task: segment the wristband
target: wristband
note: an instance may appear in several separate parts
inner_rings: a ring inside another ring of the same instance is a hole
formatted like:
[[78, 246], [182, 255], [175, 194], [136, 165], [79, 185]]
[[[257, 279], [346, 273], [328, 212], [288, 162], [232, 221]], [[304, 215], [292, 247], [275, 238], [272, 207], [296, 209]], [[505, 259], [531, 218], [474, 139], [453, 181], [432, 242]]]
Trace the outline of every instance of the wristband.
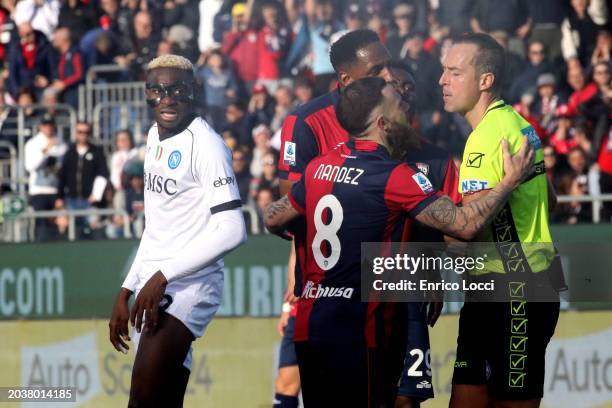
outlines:
[[282, 311], [283, 313], [287, 313], [291, 312], [291, 308], [292, 308], [290, 303], [288, 302], [284, 302], [282, 305]]

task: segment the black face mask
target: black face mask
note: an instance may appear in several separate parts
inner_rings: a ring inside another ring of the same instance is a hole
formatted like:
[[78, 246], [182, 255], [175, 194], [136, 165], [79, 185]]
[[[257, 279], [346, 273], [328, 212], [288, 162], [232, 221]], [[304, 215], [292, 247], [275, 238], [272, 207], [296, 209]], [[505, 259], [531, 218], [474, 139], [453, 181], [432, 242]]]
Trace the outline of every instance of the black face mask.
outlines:
[[168, 96], [176, 102], [193, 102], [194, 96], [193, 88], [194, 84], [193, 82], [177, 81], [169, 85], [159, 84], [146, 84], [145, 91], [146, 100], [150, 107], [157, 107], [165, 97]]

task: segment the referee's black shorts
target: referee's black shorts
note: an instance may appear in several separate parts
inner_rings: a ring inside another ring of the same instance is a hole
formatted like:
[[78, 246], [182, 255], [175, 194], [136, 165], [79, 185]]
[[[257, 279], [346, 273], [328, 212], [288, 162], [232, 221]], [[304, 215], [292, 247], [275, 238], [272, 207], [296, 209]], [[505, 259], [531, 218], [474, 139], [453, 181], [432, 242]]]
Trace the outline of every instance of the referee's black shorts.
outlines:
[[308, 341], [295, 342], [295, 348], [298, 359], [304, 407], [309, 408], [332, 408], [344, 407], [359, 408], [380, 407], [383, 400], [389, 400], [387, 379], [385, 367], [385, 358], [379, 349], [369, 348], [356, 342], [350, 343], [339, 343]]
[[540, 302], [515, 301], [511, 302], [496, 302], [466, 303], [460, 313], [458, 342], [452, 384], [487, 384], [490, 398], [498, 400], [525, 400], [542, 398], [543, 392], [546, 348], [555, 330], [559, 314], [559, 302]]

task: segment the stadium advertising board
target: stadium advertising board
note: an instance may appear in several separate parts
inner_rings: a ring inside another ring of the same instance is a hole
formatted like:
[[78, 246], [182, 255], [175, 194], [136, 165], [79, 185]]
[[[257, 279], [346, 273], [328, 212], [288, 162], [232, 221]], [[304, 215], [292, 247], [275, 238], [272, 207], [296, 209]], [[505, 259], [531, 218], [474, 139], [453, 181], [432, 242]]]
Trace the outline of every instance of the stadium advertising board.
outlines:
[[[107, 320], [16, 321], [0, 322], [3, 341], [0, 347], [0, 384], [7, 386], [52, 386], [75, 387], [78, 402], [62, 406], [95, 408], [100, 407], [125, 406], [127, 402], [133, 354], [124, 355], [116, 352], [108, 341]], [[279, 338], [276, 329], [276, 319], [240, 318], [213, 320], [204, 337], [194, 344], [194, 366], [187, 393], [185, 407], [213, 406], [218, 407], [240, 406], [253, 408], [270, 406]], [[612, 312], [563, 312], [547, 354], [544, 407], [564, 408], [612, 407], [612, 321]], [[449, 400], [458, 316], [442, 316], [431, 333], [433, 382], [436, 398], [423, 405], [430, 408], [446, 407]], [[37, 403], [17, 405], [3, 404], [8, 407], [35, 407]]]
[[[121, 241], [95, 241], [37, 244], [0, 244], [0, 320], [12, 319], [83, 318], [107, 318], [119, 287], [130, 266], [137, 247], [137, 241]], [[286, 265], [289, 249], [289, 243], [270, 236], [251, 236], [246, 244], [227, 256], [225, 260], [225, 284], [222, 304], [219, 310], [219, 316], [240, 316], [263, 317], [279, 315], [286, 283]], [[572, 251], [572, 242], [579, 242], [573, 252], [583, 253], [585, 249], [591, 251], [590, 256], [581, 258], [588, 264], [566, 265], [572, 270], [593, 269], [594, 261], [606, 263], [611, 249], [606, 242], [612, 234], [612, 227], [604, 225], [557, 227], [553, 235], [562, 242], [565, 250]], [[612, 278], [607, 274], [608, 282], [589, 282], [590, 286], [608, 293], [612, 283]], [[570, 280], [570, 288], [585, 286], [583, 281], [577, 286]], [[448, 307], [456, 312], [457, 308], [452, 304]], [[573, 274], [573, 278], [580, 279], [580, 274]], [[577, 306], [584, 309], [585, 303]], [[583, 244], [600, 241], [592, 245]]]

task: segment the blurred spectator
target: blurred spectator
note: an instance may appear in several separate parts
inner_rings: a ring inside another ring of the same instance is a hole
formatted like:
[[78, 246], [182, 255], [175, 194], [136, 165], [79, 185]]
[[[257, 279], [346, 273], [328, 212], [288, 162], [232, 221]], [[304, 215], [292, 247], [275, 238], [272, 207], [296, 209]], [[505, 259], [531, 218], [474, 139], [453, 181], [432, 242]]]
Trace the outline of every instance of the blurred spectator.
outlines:
[[555, 61], [561, 56], [561, 32], [560, 27], [568, 12], [568, 4], [557, 0], [540, 0], [536, 1], [525, 1], [525, 5], [527, 9], [529, 17], [528, 23], [530, 32], [529, 42], [538, 41], [543, 44], [548, 53], [547, 57], [550, 62]]
[[[504, 73], [502, 91], [502, 98], [510, 100], [508, 93], [510, 89], [513, 79], [518, 77], [522, 73], [526, 63], [520, 55], [509, 49], [509, 38], [507, 33], [503, 31], [494, 31], [489, 34], [507, 51], [505, 60], [506, 66]], [[519, 99], [522, 95], [518, 95]]]
[[470, 21], [474, 4], [474, 0], [439, 0], [438, 8], [435, 13], [435, 18], [441, 29], [453, 37], [470, 31]]
[[527, 50], [527, 63], [520, 74], [512, 80], [510, 89], [508, 93], [510, 103], [515, 103], [525, 92], [530, 92], [535, 94], [538, 77], [543, 73], [552, 71], [552, 65], [547, 62], [545, 45], [542, 42], [533, 40], [529, 44]]
[[60, 9], [58, 21], [58, 28], [65, 27], [69, 29], [72, 37], [73, 43], [76, 44], [85, 34], [89, 30], [96, 25], [96, 17], [94, 9], [91, 2], [85, 2], [81, 0], [65, 0]]
[[52, 88], [61, 93], [61, 98], [63, 102], [72, 106], [73, 108], [78, 109], [78, 85], [84, 80], [85, 69], [81, 55], [77, 48], [73, 46], [69, 28], [60, 28], [56, 30], [53, 40], [53, 45], [59, 55], [59, 59], [57, 67], [55, 71], [55, 79], [51, 85]]
[[54, 63], [53, 51], [50, 44], [44, 35], [40, 32], [33, 29], [31, 23], [25, 22], [18, 26], [19, 37], [11, 44], [8, 55], [9, 65], [9, 74], [7, 82], [7, 89], [13, 97], [17, 97], [17, 91], [22, 88], [31, 88], [35, 89], [35, 93], [39, 95], [42, 91], [51, 81], [55, 64]]
[[471, 27], [474, 32], [490, 32], [500, 31], [506, 34], [508, 41], [508, 49], [516, 53], [523, 54], [523, 42], [527, 37], [529, 30], [529, 25], [527, 19], [527, 12], [523, 0], [508, 0], [504, 1], [492, 0], [473, 0], [475, 1], [471, 23]]
[[30, 23], [33, 29], [41, 32], [50, 40], [55, 29], [58, 24], [58, 20], [60, 9], [60, 0], [22, 0], [17, 3], [15, 13], [15, 22], [18, 26], [24, 23]]
[[294, 90], [295, 96], [297, 104], [302, 105], [310, 101], [314, 96], [314, 88], [311, 82], [306, 78], [299, 78], [295, 81]]
[[347, 32], [353, 31], [364, 28], [364, 25], [362, 13], [359, 3], [355, 2], [348, 5], [344, 20], [345, 28]]
[[232, 135], [236, 138], [239, 144], [247, 147], [253, 146], [253, 140], [250, 133], [251, 129], [249, 120], [245, 113], [244, 107], [240, 102], [229, 103], [225, 112], [225, 125], [223, 131], [230, 131]]
[[415, 9], [413, 4], [405, 3], [400, 3], [395, 6], [393, 10], [393, 19], [395, 28], [388, 37], [386, 45], [393, 59], [401, 59], [406, 53], [405, 49], [405, 44], [408, 38], [408, 34], [413, 30], [415, 17]]
[[339, 32], [344, 30], [344, 25], [337, 17], [333, 0], [308, 0], [306, 4], [307, 23], [309, 31], [309, 41], [303, 45], [309, 46], [312, 58], [312, 72], [315, 76], [315, 89], [317, 94], [326, 93], [329, 89], [330, 84], [335, 78], [335, 72], [329, 58], [329, 48], [333, 37]]
[[274, 195], [273, 191], [267, 188], [263, 188], [257, 192], [256, 198], [255, 203], [256, 201], [256, 207], [258, 218], [257, 222], [258, 222], [260, 232], [261, 231], [266, 231], [263, 222], [263, 215], [266, 208], [276, 199]]
[[263, 84], [256, 84], [252, 90], [252, 95], [249, 102], [248, 109], [248, 117], [251, 128], [257, 124], [269, 124], [273, 115], [274, 105], [270, 97], [266, 88]]
[[561, 170], [558, 163], [556, 154], [553, 147], [548, 145], [544, 145], [543, 148], [544, 162], [547, 176], [552, 185], [558, 190], [558, 183], [560, 179], [561, 175]]
[[[200, 0], [198, 9], [199, 13], [198, 45], [199, 51], [204, 53], [218, 46], [218, 44], [222, 42], [224, 30], [217, 31], [217, 21], [216, 16], [220, 13], [224, 13], [226, 16], [232, 12], [232, 6], [237, 2], [234, 0]], [[231, 16], [227, 19], [231, 21]]]
[[243, 148], [240, 148], [233, 150], [233, 169], [243, 205], [249, 203], [249, 189], [251, 178], [249, 167], [247, 149]]
[[[102, 196], [96, 197], [94, 187], [95, 183], [106, 183], [109, 177], [104, 153], [101, 147], [92, 144], [90, 140], [91, 132], [91, 125], [86, 122], [78, 122], [75, 131], [75, 142], [70, 145], [63, 158], [59, 174], [58, 193], [55, 207], [59, 209], [80, 210], [92, 208], [93, 204], [102, 200]], [[77, 234], [83, 237], [91, 235], [91, 230], [86, 217], [77, 217], [76, 222], [78, 229]]]
[[247, 9], [245, 3], [236, 3], [232, 8], [232, 22], [231, 31], [225, 33], [223, 38], [221, 50], [224, 55], [228, 55], [232, 62], [238, 78], [244, 82], [246, 90], [250, 93], [251, 87], [258, 78], [259, 71], [258, 60], [258, 36], [256, 31], [248, 27], [248, 22], [246, 13]]
[[605, 24], [605, 18], [599, 20], [596, 24], [591, 13], [592, 10], [588, 10], [589, 0], [571, 0], [571, 8], [561, 27], [562, 37], [561, 45], [563, 57], [567, 60], [577, 57], [583, 66], [589, 65], [592, 57], [596, 42], [599, 25]]
[[610, 79], [611, 81], [610, 66], [607, 61], [601, 61], [594, 64], [593, 69], [593, 81], [598, 88], [601, 93], [609, 92], [610, 88]]
[[612, 35], [609, 31], [605, 30], [600, 30], [597, 35], [597, 37], [594, 51], [593, 52], [590, 63], [593, 66], [600, 62], [610, 63], [610, 53], [612, 46]]
[[280, 193], [279, 188], [279, 180], [276, 167], [277, 161], [274, 153], [270, 151], [265, 154], [262, 159], [263, 167], [262, 173], [260, 177], [253, 177], [250, 184], [250, 196], [256, 200], [258, 192], [264, 189], [272, 191], [274, 197], [279, 197]]
[[124, 171], [126, 182], [127, 180], [125, 191], [125, 209], [129, 216], [133, 235], [140, 236], [144, 228], [143, 220], [144, 222], [144, 180], [143, 176], [144, 172], [144, 167], [143, 162], [137, 161], [131, 161], [126, 164]]
[[285, 75], [282, 71], [284, 63], [284, 59], [290, 47], [292, 38], [291, 39], [292, 32], [288, 27], [288, 23], [285, 12], [280, 3], [273, 0], [264, 0], [261, 6], [260, 16], [257, 16], [253, 24], [257, 32], [257, 64], [258, 68], [257, 79], [258, 83], [264, 84], [270, 92], [274, 92], [279, 84], [279, 80]]
[[114, 150], [111, 155], [110, 166], [110, 180], [115, 191], [114, 199], [115, 203], [115, 208], [124, 208], [124, 184], [122, 180], [122, 174], [125, 164], [137, 156], [137, 152], [134, 148], [133, 136], [129, 130], [122, 129], [116, 132], [113, 139]]
[[[606, 132], [599, 148], [599, 153], [597, 159], [597, 163], [599, 170], [599, 180], [600, 192], [603, 194], [612, 194], [612, 128]], [[612, 221], [612, 202], [603, 203], [603, 209], [602, 220], [609, 222]]]
[[[16, 108], [12, 108], [5, 106], [2, 112], [2, 122], [0, 130], [0, 140], [4, 140], [13, 144], [13, 146], [18, 147], [18, 131], [17, 127], [18, 113], [17, 108], [23, 109], [24, 115], [24, 130], [22, 136], [26, 142], [33, 134], [38, 122], [33, 104], [35, 103], [35, 98], [33, 92], [27, 88], [23, 88], [18, 91], [16, 101]], [[3, 97], [4, 104], [6, 102]]]
[[[25, 168], [29, 175], [29, 194], [31, 207], [36, 211], [53, 210], [58, 192], [59, 172], [61, 168], [62, 159], [67, 149], [67, 145], [56, 136], [55, 122], [53, 117], [49, 114], [44, 114], [38, 127], [40, 132], [25, 144]], [[57, 234], [57, 228], [51, 224], [50, 219], [37, 218], [35, 224], [35, 238], [42, 241], [55, 238]]]
[[250, 172], [253, 177], [260, 177], [262, 174], [264, 165], [263, 160], [264, 156], [270, 151], [270, 143], [271, 135], [269, 127], [262, 124], [255, 127], [252, 132], [254, 143], [254, 147], [252, 153], [252, 160], [250, 166]]
[[581, 105], [593, 98], [599, 92], [597, 85], [591, 82], [587, 84], [583, 68], [579, 63], [576, 62], [572, 64], [568, 64], [567, 81], [573, 91], [569, 98], [567, 107], [569, 115], [578, 115], [581, 111]]
[[554, 75], [551, 73], [542, 73], [537, 80], [537, 94], [533, 109], [533, 114], [539, 118], [539, 124], [545, 131], [546, 135], [540, 135], [543, 136], [547, 136], [552, 133], [556, 124], [556, 112], [558, 107], [562, 104], [566, 102], [564, 98], [558, 94], [556, 87], [556, 81]]
[[207, 118], [215, 129], [221, 129], [225, 123], [225, 111], [228, 103], [238, 96], [238, 85], [236, 80], [232, 71], [225, 66], [223, 55], [216, 50], [211, 52], [206, 60], [206, 65], [199, 68], [196, 74], [196, 78], [203, 84], [206, 101]]
[[6, 60], [8, 51], [7, 46], [11, 41], [12, 32], [14, 31], [15, 25], [11, 19], [11, 15], [9, 10], [4, 7], [0, 3], [0, 64], [4, 65], [4, 61]]
[[102, 12], [99, 16], [98, 21], [98, 26], [104, 30], [109, 31], [118, 37], [126, 40], [132, 37], [131, 36], [130, 27], [125, 24], [119, 24], [119, 15], [120, 7], [119, 0], [100, 0], [99, 4]]
[[[568, 154], [568, 163], [570, 167], [570, 172], [564, 178], [560, 186], [561, 193], [577, 197], [581, 197], [589, 194], [587, 168], [587, 163], [584, 151], [579, 147], [573, 147]], [[568, 204], [565, 208], [565, 222], [569, 224], [575, 224], [581, 222], [592, 222], [592, 204], [575, 201]]]
[[441, 66], [436, 59], [423, 49], [424, 37], [422, 33], [418, 32], [412, 32], [407, 36], [404, 48], [404, 61], [413, 73], [417, 84], [415, 105], [416, 109], [419, 113], [420, 125], [423, 132], [428, 133], [431, 128], [440, 124], [440, 117], [443, 106], [441, 91], [438, 82], [442, 72]]
[[285, 118], [295, 106], [293, 94], [290, 88], [286, 86], [281, 86], [277, 88], [275, 95], [275, 104], [274, 113], [270, 122], [270, 129], [272, 133], [274, 133], [281, 129]]
[[147, 12], [141, 11], [134, 18], [134, 34], [126, 49], [127, 52], [125, 56], [119, 56], [115, 58], [116, 62], [126, 67], [130, 66], [131, 77], [136, 80], [143, 80], [146, 66], [156, 55], [157, 51], [158, 40], [157, 35], [153, 33], [153, 24], [151, 15]]

